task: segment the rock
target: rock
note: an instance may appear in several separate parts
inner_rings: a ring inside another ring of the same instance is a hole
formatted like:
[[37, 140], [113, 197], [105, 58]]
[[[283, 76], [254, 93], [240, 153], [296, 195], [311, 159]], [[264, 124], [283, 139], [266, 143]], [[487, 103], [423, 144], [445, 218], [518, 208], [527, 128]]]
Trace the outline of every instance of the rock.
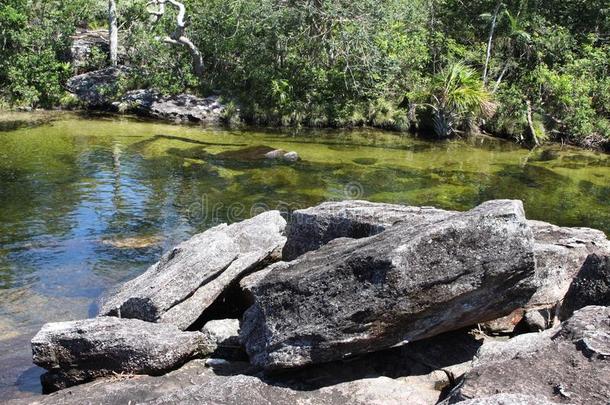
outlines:
[[297, 152], [293, 151], [284, 154], [283, 158], [285, 161], [292, 162], [296, 162], [300, 160], [300, 157]]
[[582, 268], [572, 283], [566, 295], [561, 308], [561, 319], [566, 319], [570, 317], [574, 311], [589, 305], [595, 305], [610, 306], [610, 256], [599, 256], [592, 253], [587, 259]]
[[468, 400], [458, 403], [461, 405], [554, 405], [556, 404], [538, 396], [515, 394], [498, 394], [487, 397]]
[[228, 226], [224, 224], [208, 230], [179, 245], [163, 256], [159, 262], [149, 268], [145, 273], [126, 283], [114, 294], [105, 299], [102, 304], [100, 314], [128, 318], [135, 318], [153, 322], [167, 322], [172, 323], [185, 330], [198, 320], [202, 314], [222, 293], [241, 277], [274, 259], [285, 243], [284, 230], [286, 223], [278, 211], [269, 211], [248, 220]]
[[204, 341], [205, 355], [209, 355], [216, 358], [240, 360], [247, 360], [246, 354], [239, 340], [239, 320], [235, 319], [226, 319], [224, 320], [214, 320], [207, 322], [201, 330], [205, 340]]
[[473, 363], [474, 368], [465, 374], [462, 382], [451, 394], [447, 402], [454, 403], [470, 399], [483, 398], [500, 393], [509, 394], [540, 396], [551, 402], [582, 404], [607, 404], [610, 394], [610, 307], [590, 306], [575, 312], [572, 318], [553, 329], [540, 333], [519, 336], [504, 343], [497, 343], [493, 345], [484, 344]]
[[550, 322], [548, 316], [545, 317], [542, 312], [545, 311], [532, 310], [526, 312], [523, 320], [530, 332], [539, 332], [545, 330], [550, 327]]
[[283, 259], [287, 261], [292, 260], [307, 252], [315, 250], [332, 240], [340, 237], [361, 238], [372, 236], [380, 233], [397, 222], [401, 221], [414, 227], [439, 221], [447, 218], [456, 213], [427, 207], [413, 207], [389, 204], [373, 203], [365, 201], [344, 201], [342, 202], [328, 202], [312, 208], [294, 211], [291, 216], [287, 229], [287, 241], [283, 251]]
[[[415, 207], [387, 204], [379, 204], [363, 201], [345, 201], [343, 202], [328, 202], [312, 208], [295, 211], [290, 218], [287, 231], [287, 241], [283, 253], [283, 260], [292, 260], [305, 253], [319, 248], [329, 241], [339, 237], [363, 238], [377, 234], [401, 221], [414, 227], [444, 219], [456, 213], [427, 207]], [[610, 243], [603, 232], [586, 228], [572, 228], [560, 227], [539, 221], [529, 221], [535, 238], [536, 277], [539, 288], [530, 301], [525, 306], [506, 317], [482, 325], [486, 331], [496, 333], [511, 333], [522, 320], [527, 310], [554, 312], [546, 327], [552, 325], [556, 306], [563, 298], [567, 292], [571, 282], [581, 268], [589, 254], [610, 254]]]
[[537, 264], [537, 270], [536, 275], [539, 281], [540, 286], [528, 304], [528, 307], [545, 306], [553, 306], [562, 300], [567, 292], [573, 279], [577, 275], [589, 255], [595, 253], [610, 253], [610, 243], [603, 232], [587, 228], [565, 228], [538, 221], [530, 221], [536, 243], [535, 249]]
[[443, 370], [457, 370], [462, 364], [468, 364], [482, 343], [465, 331], [457, 331], [401, 347], [342, 361], [319, 365], [286, 373], [270, 375], [262, 374], [248, 364], [217, 359], [193, 360], [178, 370], [158, 377], [141, 376], [129, 377], [118, 377], [76, 387], [41, 398], [40, 403], [57, 403], [72, 404], [127, 403], [243, 404], [245, 399], [252, 404], [380, 404], [433, 404], [437, 402], [445, 386], [449, 383], [447, 374]]
[[100, 108], [109, 107], [119, 91], [119, 80], [128, 74], [128, 69], [124, 67], [111, 67], [71, 77], [67, 83], [67, 89], [86, 105], [92, 108]]
[[295, 162], [300, 160], [298, 153], [293, 151], [291, 152], [287, 152], [281, 149], [277, 149], [268, 152], [264, 154], [265, 158], [273, 160], [283, 160], [289, 162]]
[[533, 237], [524, 215], [522, 204], [517, 201], [490, 201], [466, 213], [454, 215], [442, 221], [415, 227], [408, 223], [396, 225], [376, 236], [327, 245], [267, 274], [254, 288], [255, 303], [244, 315], [240, 336], [253, 364], [269, 369], [297, 367], [312, 363], [324, 362], [404, 344], [502, 316], [524, 304], [536, 289], [531, 283], [534, 273]]
[[164, 96], [153, 90], [135, 90], [127, 92], [115, 106], [121, 111], [130, 111], [142, 116], [179, 123], [218, 123], [222, 120], [224, 112], [224, 107], [216, 96], [202, 98], [189, 94], [182, 94], [171, 96]]
[[79, 73], [87, 69], [92, 63], [92, 56], [95, 48], [98, 50], [100, 54], [107, 55], [109, 51], [108, 29], [90, 30], [77, 29], [76, 34], [72, 38], [71, 55], [72, 65]]
[[158, 375], [179, 367], [200, 353], [204, 343], [203, 335], [199, 332], [182, 332], [173, 325], [157, 324], [137, 320], [123, 319], [112, 317], [100, 317], [94, 319], [46, 324], [32, 339], [33, 362], [49, 371], [42, 379], [44, 389], [48, 392], [53, 391], [116, 373], [143, 374]]
[[83, 385], [32, 400], [16, 400], [10, 404], [44, 404], [53, 405], [61, 403], [65, 405], [98, 404], [174, 404], [191, 405], [208, 404], [241, 405], [246, 402], [252, 405], [341, 405], [345, 404], [362, 405], [402, 405], [406, 403], [416, 405], [430, 405], [428, 398], [419, 396], [417, 390], [404, 382], [384, 377], [374, 377], [353, 381], [346, 381], [333, 385], [311, 390], [300, 390], [267, 381], [258, 376], [247, 374], [248, 364], [228, 364], [226, 372], [218, 373], [206, 367], [203, 360], [194, 360], [180, 369], [159, 377], [143, 376], [132, 378], [115, 378]]
[[270, 159], [282, 159], [287, 152], [281, 149], [274, 149], [264, 154], [265, 158]]

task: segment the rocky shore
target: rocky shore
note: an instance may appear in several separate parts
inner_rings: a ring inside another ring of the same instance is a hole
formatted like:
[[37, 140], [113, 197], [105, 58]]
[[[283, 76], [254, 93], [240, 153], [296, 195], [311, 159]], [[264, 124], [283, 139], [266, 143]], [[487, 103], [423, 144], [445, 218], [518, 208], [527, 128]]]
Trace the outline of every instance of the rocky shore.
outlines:
[[521, 201], [501, 200], [487, 202], [467, 212], [450, 212], [427, 207], [413, 207], [356, 201], [331, 202], [283, 216], [274, 210], [236, 224], [217, 226], [178, 245], [140, 276], [119, 287], [104, 297], [98, 318], [48, 324], [32, 339], [33, 362], [49, 371], [41, 378], [45, 392], [56, 392], [38, 399], [37, 403], [93, 403], [354, 404], [607, 404], [610, 399], [610, 244], [603, 232], [582, 228], [565, 228], [526, 219]]

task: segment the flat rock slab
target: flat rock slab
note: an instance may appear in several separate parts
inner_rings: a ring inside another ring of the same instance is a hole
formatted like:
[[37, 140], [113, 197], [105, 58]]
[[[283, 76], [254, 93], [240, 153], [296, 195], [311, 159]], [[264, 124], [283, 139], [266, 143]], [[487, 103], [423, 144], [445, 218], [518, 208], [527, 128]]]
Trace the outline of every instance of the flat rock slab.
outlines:
[[230, 225], [223, 224], [197, 235], [174, 248], [140, 276], [126, 283], [114, 294], [104, 300], [100, 310], [101, 315], [140, 319], [152, 322], [165, 322], [177, 325], [180, 329], [185, 330], [195, 323], [206, 309], [234, 282], [244, 275], [255, 270], [273, 259], [282, 248], [285, 242], [283, 234], [286, 222], [277, 211], [269, 211], [248, 220]]
[[[316, 405], [321, 404], [390, 404], [429, 405], [437, 402], [441, 394], [441, 389], [448, 383], [446, 374], [442, 370], [454, 370], [462, 364], [468, 364], [482, 343], [465, 331], [457, 331], [383, 352], [365, 355], [346, 362], [334, 362], [296, 370], [290, 373], [267, 375], [258, 372], [247, 363], [237, 362], [193, 360], [177, 370], [161, 376], [119, 376], [67, 389], [48, 396], [11, 403], [72, 404], [126, 404], [131, 403], [180, 404], [242, 404], [246, 402], [253, 405], [288, 404]], [[230, 330], [236, 323], [221, 321]], [[220, 325], [211, 325], [215, 330]]]
[[375, 236], [329, 244], [269, 273], [251, 289], [256, 303], [245, 312], [240, 335], [253, 364], [269, 369], [288, 368], [334, 360], [360, 353], [372, 352], [418, 340], [502, 316], [526, 303], [536, 289], [531, 283], [534, 273], [533, 237], [519, 201], [500, 200], [486, 203], [466, 213], [453, 215], [442, 221], [416, 226], [409, 224], [397, 224]]
[[610, 307], [590, 306], [575, 312], [572, 318], [555, 328], [541, 333], [520, 336], [507, 342], [483, 346], [474, 363], [474, 368], [466, 373], [462, 382], [451, 395], [447, 403], [460, 403], [465, 400], [488, 397], [499, 393], [537, 396], [551, 402], [594, 405], [607, 405], [610, 395]]
[[121, 319], [113, 317], [100, 317], [86, 320], [45, 324], [32, 340], [33, 362], [51, 372], [41, 378], [45, 391], [53, 391], [115, 373], [146, 374], [158, 375], [179, 367], [201, 353], [205, 342], [203, 333], [197, 332], [183, 332], [173, 325], [152, 323], [131, 319]]

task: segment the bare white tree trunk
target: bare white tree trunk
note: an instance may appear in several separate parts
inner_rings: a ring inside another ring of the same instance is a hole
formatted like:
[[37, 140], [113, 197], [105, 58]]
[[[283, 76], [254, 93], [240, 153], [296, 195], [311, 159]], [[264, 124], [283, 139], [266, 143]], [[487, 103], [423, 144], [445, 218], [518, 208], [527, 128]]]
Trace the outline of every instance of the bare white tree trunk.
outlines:
[[486, 85], [488, 81], [489, 65], [491, 57], [491, 54], [493, 39], [497, 23], [498, 14], [499, 14], [502, 3], [501, 1], [498, 1], [492, 17], [492, 21], [488, 41], [486, 54], [486, 58], [483, 75], [483, 81]]
[[166, 3], [170, 3], [173, 6], [178, 9], [177, 20], [177, 26], [174, 32], [170, 35], [164, 38], [163, 41], [170, 44], [183, 46], [186, 47], [191, 55], [192, 59], [193, 70], [198, 77], [202, 77], [204, 68], [203, 59], [199, 50], [185, 34], [186, 25], [185, 20], [186, 9], [183, 3], [176, 0], [151, 0], [148, 5], [154, 5], [159, 7], [157, 11], [148, 10], [154, 16], [156, 21], [164, 15]]
[[526, 100], [526, 105], [527, 111], [526, 109], [527, 118], [531, 139], [532, 142], [535, 147], [539, 146], [539, 141], [537, 137], [536, 131], [532, 116], [532, 111], [531, 102], [528, 100]]
[[118, 28], [117, 19], [116, 0], [109, 0], [108, 14], [109, 26], [109, 37], [110, 57], [110, 61], [112, 66], [117, 66], [118, 62]]

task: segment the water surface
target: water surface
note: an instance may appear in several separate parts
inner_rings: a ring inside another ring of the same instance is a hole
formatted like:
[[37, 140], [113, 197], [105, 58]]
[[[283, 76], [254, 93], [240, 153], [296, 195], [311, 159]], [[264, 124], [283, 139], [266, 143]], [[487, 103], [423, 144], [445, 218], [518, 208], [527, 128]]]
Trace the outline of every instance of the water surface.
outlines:
[[[357, 199], [464, 210], [495, 197], [523, 199], [529, 218], [544, 220], [562, 225], [595, 227], [610, 234], [610, 160], [608, 156], [554, 145], [531, 152], [509, 143], [483, 138], [464, 141], [432, 142], [376, 131], [265, 132], [256, 130], [231, 131], [178, 126], [114, 118], [83, 118], [72, 115], [14, 114], [0, 118], [0, 365], [0, 399], [38, 394], [40, 369], [31, 365], [29, 339], [44, 322], [83, 318], [96, 314], [95, 301], [107, 288], [137, 275], [174, 244], [217, 223], [244, 219], [266, 208], [298, 209], [328, 200]], [[273, 162], [256, 158], [263, 146], [297, 151], [303, 160], [292, 164]]]

